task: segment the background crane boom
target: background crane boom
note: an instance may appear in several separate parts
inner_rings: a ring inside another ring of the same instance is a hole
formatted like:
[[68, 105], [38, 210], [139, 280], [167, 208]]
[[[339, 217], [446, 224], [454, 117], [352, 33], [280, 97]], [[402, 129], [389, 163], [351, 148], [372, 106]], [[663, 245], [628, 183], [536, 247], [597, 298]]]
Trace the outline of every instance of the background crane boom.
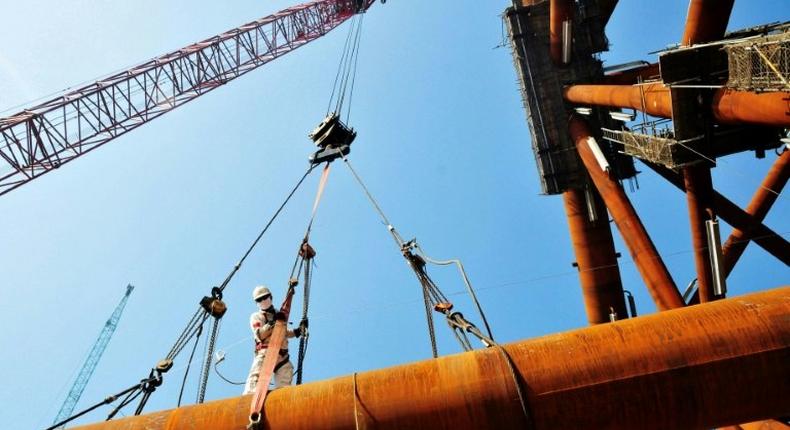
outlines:
[[134, 285], [127, 285], [126, 292], [110, 317], [106, 322], [96, 341], [91, 349], [70, 390], [53, 423], [58, 423], [70, 417], [98, 363], [116, 328], [129, 297], [134, 288]]
[[366, 10], [374, 0], [321, 0], [289, 8], [152, 60], [133, 68], [102, 79], [0, 120], [0, 196], [68, 162], [149, 121], [325, 34], [361, 10]]

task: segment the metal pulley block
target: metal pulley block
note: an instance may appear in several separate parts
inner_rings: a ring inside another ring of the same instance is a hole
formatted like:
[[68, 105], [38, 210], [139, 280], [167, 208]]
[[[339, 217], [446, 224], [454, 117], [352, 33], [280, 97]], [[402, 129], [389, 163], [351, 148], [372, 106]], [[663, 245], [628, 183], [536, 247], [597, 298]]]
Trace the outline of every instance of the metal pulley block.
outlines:
[[305, 259], [311, 259], [315, 257], [316, 256], [316, 252], [312, 246], [307, 242], [303, 242], [300, 248], [299, 252], [299, 256], [300, 256]]
[[172, 359], [170, 359], [166, 358], [159, 361], [156, 365], [155, 370], [160, 373], [165, 373], [173, 367], [173, 363]]
[[206, 312], [216, 319], [222, 318], [227, 310], [227, 305], [222, 300], [222, 291], [217, 287], [212, 287], [211, 297], [205, 296], [201, 299], [200, 304]]
[[310, 162], [314, 164], [333, 161], [335, 159], [341, 157], [350, 153], [350, 146], [356, 136], [356, 132], [344, 124], [336, 113], [331, 112], [308, 136], [320, 149], [309, 158]]
[[453, 304], [449, 302], [441, 302], [434, 305], [434, 310], [437, 312], [445, 314], [449, 314], [450, 312], [453, 308]]

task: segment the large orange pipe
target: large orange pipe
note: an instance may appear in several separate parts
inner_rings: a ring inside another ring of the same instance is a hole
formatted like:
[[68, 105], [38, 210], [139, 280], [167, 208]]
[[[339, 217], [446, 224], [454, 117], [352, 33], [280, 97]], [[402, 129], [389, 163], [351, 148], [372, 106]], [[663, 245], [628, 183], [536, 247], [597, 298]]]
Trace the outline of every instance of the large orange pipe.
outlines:
[[718, 429], [721, 430], [790, 430], [790, 426], [776, 420], [762, 420], [764, 421], [759, 421], [739, 424], [734, 426], [729, 426]]
[[718, 40], [724, 36], [734, 2], [734, 0], [690, 0], [686, 23], [683, 36], [682, 35], [681, 45], [686, 46]]
[[559, 66], [563, 65], [562, 58], [563, 42], [562, 35], [564, 22], [571, 19], [572, 13], [571, 4], [571, 0], [550, 0], [549, 18], [550, 36], [550, 55], [555, 65]]
[[[513, 343], [503, 347], [512, 359], [513, 374], [499, 348], [491, 348], [275, 390], [267, 398], [264, 411], [265, 428], [273, 430], [375, 428], [379, 430], [429, 428], [460, 429], [651, 429], [708, 428], [781, 416], [790, 412], [790, 365], [790, 286], [720, 301]], [[188, 429], [241, 430], [247, 425], [250, 396], [244, 396], [80, 427], [84, 430], [155, 430]], [[524, 396], [527, 418], [519, 400], [517, 380]]]
[[[790, 177], [790, 150], [785, 150], [774, 163], [749, 203], [745, 210], [757, 222], [762, 222]], [[730, 273], [745, 250], [753, 234], [752, 229], [744, 229], [734, 228], [731, 234], [723, 246], [724, 262], [724, 269], [726, 274]]]
[[582, 190], [571, 189], [562, 194], [580, 280], [588, 321], [591, 325], [609, 322], [610, 309], [614, 311], [620, 319], [627, 317], [622, 284], [611, 229], [606, 211], [597, 190], [590, 190], [595, 206], [602, 209], [599, 219], [593, 223], [589, 218], [585, 194]]
[[[723, 124], [741, 124], [745, 123], [781, 127], [790, 127], [790, 92], [770, 92], [758, 93], [725, 89], [719, 89], [714, 94], [711, 110], [716, 122]], [[672, 103], [669, 89], [661, 83], [635, 86], [623, 85], [573, 85], [565, 88], [564, 96], [567, 101], [578, 104], [633, 108], [657, 117], [672, 118]]]
[[617, 107], [627, 107], [643, 111], [651, 115], [666, 118], [672, 118], [672, 108], [669, 90], [661, 83], [656, 83], [636, 86], [626, 85], [572, 85], [564, 88], [564, 98], [569, 102], [578, 104]]
[[599, 166], [589, 146], [588, 139], [592, 137], [587, 125], [583, 120], [573, 117], [569, 123], [571, 136], [575, 143], [578, 152], [598, 191], [604, 200], [620, 232], [645, 283], [659, 310], [666, 310], [685, 306], [681, 296], [659, 254], [632, 205], [619, 184], [613, 180]]
[[712, 200], [713, 190], [710, 167], [706, 165], [695, 165], [682, 168], [686, 193], [689, 216], [690, 229], [693, 248], [699, 298], [702, 303], [714, 300], [713, 279], [711, 263], [709, 252], [706, 225], [706, 221], [715, 219]]

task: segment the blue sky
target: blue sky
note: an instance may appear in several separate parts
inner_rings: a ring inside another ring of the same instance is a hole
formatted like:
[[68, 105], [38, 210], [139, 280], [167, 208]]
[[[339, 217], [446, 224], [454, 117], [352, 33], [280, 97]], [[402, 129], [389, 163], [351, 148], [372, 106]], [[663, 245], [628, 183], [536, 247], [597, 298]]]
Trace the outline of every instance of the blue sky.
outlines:
[[[129, 282], [136, 286], [119, 327], [79, 405], [85, 407], [140, 380], [167, 351], [205, 293], [222, 280], [304, 170], [313, 145], [305, 136], [324, 116], [347, 25], [334, 32], [136, 130], [67, 165], [0, 198], [0, 290], [5, 300], [0, 339], [6, 352], [0, 357], [0, 420], [13, 428], [43, 428], [51, 422], [90, 346]], [[350, 159], [403, 237], [416, 237], [433, 258], [462, 258], [499, 341], [506, 342], [584, 326], [586, 321], [560, 196], [541, 196], [510, 50], [502, 47], [504, 1], [391, 1], [373, 6], [365, 20], [351, 123], [359, 133]], [[335, 165], [314, 226], [312, 241], [318, 253], [311, 304], [311, 340], [304, 378], [309, 381], [428, 358], [430, 353], [418, 284], [346, 168]], [[136, 64], [292, 5], [291, 1], [103, 1], [3, 0], [0, 17], [0, 111]], [[313, 174], [226, 290], [227, 312], [217, 345], [228, 353], [221, 369], [230, 379], [243, 380], [252, 359], [247, 320], [254, 307], [249, 295], [254, 284], [267, 283], [281, 299], [294, 254], [306, 226], [318, 176]], [[639, 176], [639, 191], [628, 193], [679, 286], [695, 278], [684, 196], [648, 171]], [[652, 1], [622, 1], [607, 28], [613, 51], [603, 55], [608, 65], [641, 59], [681, 38], [687, 1], [664, 1], [659, 12]], [[713, 177], [716, 188], [743, 207], [775, 158], [771, 153], [763, 161], [748, 154], [721, 159]], [[790, 270], [752, 244], [729, 279], [730, 292], [740, 294], [788, 283]], [[730, 29], [789, 18], [786, 0], [739, 0], [733, 12]], [[655, 310], [623, 243], [615, 233], [625, 287], [635, 293], [641, 314]], [[183, 354], [149, 403], [148, 411], [174, 407], [187, 355]], [[780, 196], [766, 223], [779, 233], [790, 233], [787, 198]], [[453, 269], [431, 271], [447, 294], [464, 288]], [[211, 376], [207, 399], [237, 396], [241, 390]], [[443, 323], [437, 321], [440, 354], [460, 351]], [[467, 297], [453, 294], [458, 309], [474, 315]], [[193, 402], [197, 378], [191, 378], [185, 397]], [[103, 420], [106, 408], [79, 422]]]

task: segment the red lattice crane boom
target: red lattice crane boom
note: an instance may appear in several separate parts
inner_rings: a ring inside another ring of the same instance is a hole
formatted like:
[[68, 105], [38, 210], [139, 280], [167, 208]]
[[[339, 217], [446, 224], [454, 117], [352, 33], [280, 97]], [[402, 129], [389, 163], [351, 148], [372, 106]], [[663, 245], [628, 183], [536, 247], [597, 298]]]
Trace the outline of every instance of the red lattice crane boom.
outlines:
[[4, 194], [222, 85], [327, 33], [358, 12], [365, 12], [374, 0], [319, 0], [286, 9], [149, 61], [133, 68], [102, 79], [5, 118], [0, 118], [0, 195]]

